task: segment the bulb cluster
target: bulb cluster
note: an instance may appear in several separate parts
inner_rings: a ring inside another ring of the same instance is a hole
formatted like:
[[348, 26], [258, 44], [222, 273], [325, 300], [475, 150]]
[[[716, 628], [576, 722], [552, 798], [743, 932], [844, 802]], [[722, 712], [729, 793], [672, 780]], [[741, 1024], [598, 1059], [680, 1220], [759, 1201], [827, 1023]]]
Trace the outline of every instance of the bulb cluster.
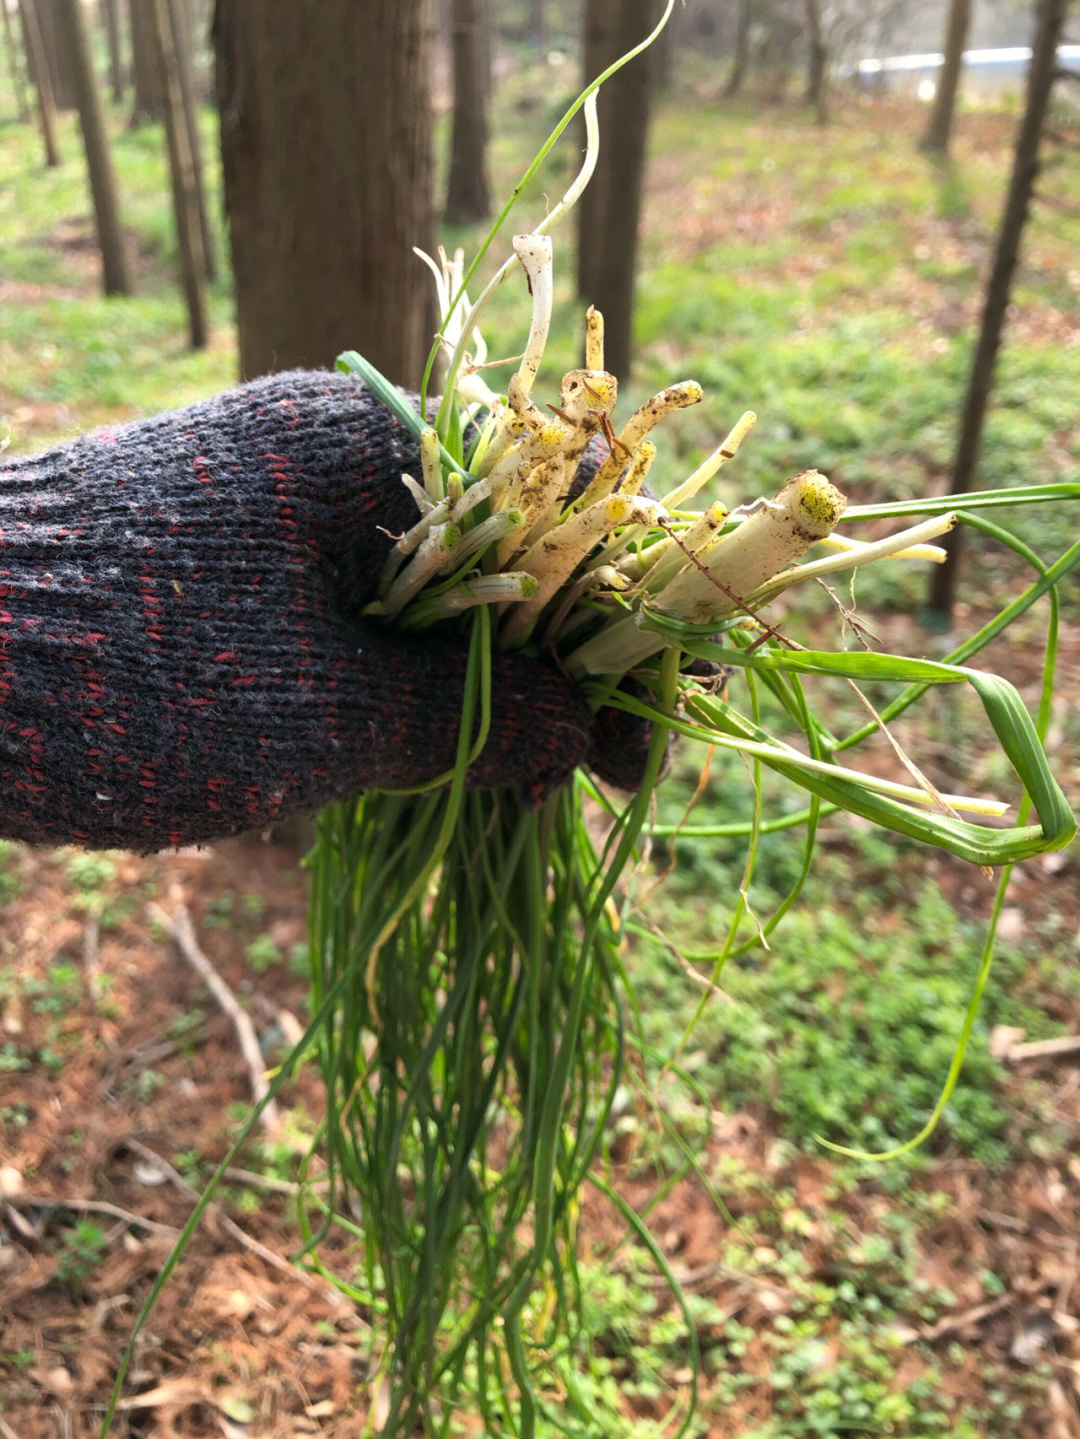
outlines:
[[[700, 466], [661, 500], [648, 497], [644, 487], [657, 452], [650, 434], [662, 419], [703, 399], [700, 385], [690, 380], [667, 387], [640, 406], [618, 433], [613, 425], [618, 383], [604, 368], [603, 316], [590, 307], [585, 325], [585, 364], [562, 377], [558, 404], [541, 409], [531, 397], [550, 328], [553, 290], [551, 241], [544, 235], [517, 236], [513, 246], [528, 278], [533, 307], [528, 342], [503, 396], [492, 393], [481, 375], [485, 350], [461, 285], [462, 257], [424, 258], [434, 272], [460, 420], [476, 435], [465, 470], [449, 464], [433, 427], [421, 433], [421, 476], [403, 476], [421, 511], [417, 523], [396, 541], [370, 611], [409, 625], [426, 625], [480, 603], [499, 607], [498, 643], [507, 649], [532, 641], [556, 647], [571, 674], [622, 674], [664, 646], [664, 637], [642, 621], [652, 615], [696, 626], [716, 625], [733, 613], [749, 614], [796, 581], [899, 552], [937, 559], [941, 552], [923, 543], [947, 529], [952, 517], [932, 521], [873, 545], [835, 540], [836, 555], [807, 565], [798, 563], [810, 547], [829, 538], [844, 513], [845, 497], [816, 470], [797, 475], [776, 495], [729, 512], [717, 502], [700, 511], [687, 507], [737, 450], [756, 417], [748, 411]], [[608, 452], [586, 484], [574, 484], [582, 458], [599, 443]], [[472, 362], [462, 363], [466, 347], [472, 343]]]

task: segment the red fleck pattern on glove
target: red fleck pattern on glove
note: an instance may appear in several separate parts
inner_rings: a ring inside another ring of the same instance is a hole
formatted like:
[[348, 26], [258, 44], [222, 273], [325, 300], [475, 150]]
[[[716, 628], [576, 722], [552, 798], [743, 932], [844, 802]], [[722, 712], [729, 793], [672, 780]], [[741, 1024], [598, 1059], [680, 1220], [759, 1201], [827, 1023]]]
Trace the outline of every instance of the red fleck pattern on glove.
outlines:
[[[423, 783], [453, 766], [468, 652], [456, 634], [402, 635], [359, 618], [393, 539], [418, 517], [399, 475], [419, 470], [415, 443], [406, 430], [353, 379], [327, 372], [272, 375], [177, 413], [104, 431], [35, 457], [0, 462], [0, 831], [24, 840], [147, 850], [222, 836], [367, 789]], [[574, 687], [550, 665], [500, 654], [494, 660], [492, 735], [469, 775], [476, 786], [515, 786], [538, 798], [565, 780], [588, 753], [592, 718]]]

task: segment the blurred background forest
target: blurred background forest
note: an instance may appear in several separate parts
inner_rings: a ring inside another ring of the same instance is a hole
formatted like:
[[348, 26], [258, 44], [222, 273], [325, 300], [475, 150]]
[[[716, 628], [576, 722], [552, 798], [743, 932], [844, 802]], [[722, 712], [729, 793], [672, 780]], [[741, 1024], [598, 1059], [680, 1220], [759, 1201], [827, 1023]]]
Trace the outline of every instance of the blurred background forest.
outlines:
[[[607, 1158], [621, 1193], [645, 1216], [688, 1291], [706, 1369], [697, 1434], [763, 1439], [843, 1435], [1080, 1437], [1080, 888], [1073, 850], [1018, 870], [999, 929], [997, 959], [960, 1082], [929, 1144], [884, 1167], [838, 1157], [818, 1141], [882, 1149], [919, 1131], [948, 1072], [980, 954], [994, 889], [978, 870], [851, 822], [824, 822], [807, 891], [767, 941], [727, 964], [718, 991], [701, 985], [743, 885], [745, 842], [722, 829], [747, 811], [751, 779], [737, 761], [680, 754], [657, 796], [657, 839], [636, 883], [650, 905], [627, 939], [643, 1083], [613, 1118]], [[707, 398], [664, 437], [657, 490], [696, 463], [747, 407], [760, 419], [716, 496], [746, 500], [813, 466], [858, 501], [1080, 478], [1080, 85], [1068, 71], [1080, 16], [1059, 0], [687, 0], [651, 53], [625, 70], [601, 101], [602, 160], [585, 204], [556, 233], [556, 314], [541, 389], [578, 360], [585, 304], [604, 310], [623, 412], [672, 379], [699, 379]], [[218, 0], [0, 0], [0, 433], [18, 454], [96, 426], [178, 406], [270, 369], [325, 365], [355, 347], [402, 384], [417, 383], [435, 324], [429, 277], [410, 247], [476, 249], [498, 209], [583, 82], [643, 35], [662, 8], [652, 0]], [[215, 981], [228, 987], [273, 1063], [307, 1022], [303, 836], [248, 836], [214, 848], [146, 858], [0, 845], [0, 1437], [95, 1434], [120, 1348], [165, 1252], [247, 1107], [251, 1079]], [[118, 1434], [356, 1434], [366, 1411], [361, 1317], [319, 1278], [294, 1272], [296, 1165], [320, 1119], [316, 1077], [301, 1073], [248, 1151], [164, 1297], [139, 1350]], [[599, 1203], [583, 1217], [589, 1355], [580, 1382], [618, 1435], [668, 1434], [688, 1383], [685, 1331], [645, 1253]], [[858, 611], [883, 648], [941, 655], [1031, 578], [1018, 556], [970, 533], [948, 594], [932, 594], [918, 565], [861, 581]], [[986, 757], [979, 710], [950, 694], [898, 733], [935, 779], [997, 794], [1009, 777]], [[1080, 635], [1074, 587], [1065, 608], [1050, 752], [1069, 797], [1080, 796]], [[492, 262], [560, 196], [581, 154], [571, 127], [493, 246]], [[766, 923], [804, 863], [797, 841], [763, 834], [747, 905]], [[983, 656], [1038, 706], [1044, 629], [1031, 615]], [[514, 354], [529, 327], [524, 285], [507, 283], [485, 329], [497, 355]], [[1060, 509], [1031, 507], [1017, 528], [1044, 559], [1063, 549]], [[834, 618], [824, 595], [785, 615], [785, 631], [804, 642]], [[779, 817], [802, 802], [775, 781], [766, 808]], [[346, 1278], [358, 1257], [339, 1244], [325, 1262]], [[1049, 61], [1039, 88], [1019, 46]]]

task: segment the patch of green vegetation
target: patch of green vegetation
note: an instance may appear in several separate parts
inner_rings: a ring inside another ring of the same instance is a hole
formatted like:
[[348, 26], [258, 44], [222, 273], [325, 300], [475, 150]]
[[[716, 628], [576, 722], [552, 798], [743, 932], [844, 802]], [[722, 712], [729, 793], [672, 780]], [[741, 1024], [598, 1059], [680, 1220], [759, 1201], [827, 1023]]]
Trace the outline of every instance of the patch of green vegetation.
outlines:
[[0, 1365], [19, 1370], [29, 1368], [35, 1361], [36, 1356], [34, 1350], [29, 1348], [14, 1350], [0, 1351]]
[[[201, 353], [188, 349], [164, 139], [160, 125], [127, 129], [119, 115], [112, 116], [111, 138], [124, 224], [135, 260], [136, 294], [133, 298], [106, 298], [96, 293], [98, 265], [82, 147], [74, 115], [60, 117], [61, 167], [48, 170], [42, 163], [40, 139], [33, 126], [6, 126], [0, 153], [0, 270], [19, 295], [5, 298], [3, 409], [20, 402], [65, 408], [27, 434], [17, 432], [11, 437], [17, 450], [31, 447], [33, 442], [101, 422], [175, 406], [224, 387], [235, 379], [236, 367], [229, 276], [210, 288], [207, 300], [215, 342]], [[218, 225], [220, 177], [212, 114], [203, 114], [208, 165], [209, 211]]]
[[0, 1073], [9, 1073], [29, 1069], [31, 1063], [29, 1059], [21, 1053], [17, 1045], [12, 1041], [7, 1041], [0, 1048]]
[[[679, 1062], [685, 1083], [668, 1071], [661, 1103], [669, 1130], [690, 1135], [709, 1125], [702, 1106], [714, 1102], [731, 1111], [765, 1105], [779, 1132], [812, 1149], [818, 1138], [876, 1152], [917, 1134], [933, 1110], [957, 1048], [981, 950], [982, 930], [959, 917], [931, 877], [923, 877], [911, 845], [856, 828], [842, 850], [819, 851], [802, 898], [770, 937], [768, 953], [756, 947], [715, 972], [701, 941], [723, 944], [743, 879], [744, 852], [740, 841], [678, 840], [675, 867], [646, 903], [650, 921], [668, 942], [661, 946], [647, 928], [640, 929], [629, 969], [635, 983], [645, 1051], [669, 1058], [686, 1036]], [[1001, 1163], [1020, 1141], [1000, 1092], [1001, 1067], [988, 1054], [988, 1034], [995, 1024], [1018, 1025], [1031, 1034], [1059, 1033], [1060, 1025], [1047, 1011], [1048, 994], [1064, 992], [1020, 947], [1002, 947], [959, 1080], [929, 1151], [946, 1142], [987, 1163]], [[743, 924], [738, 937], [748, 941], [799, 875], [800, 842], [781, 834], [763, 837], [748, 897], [754, 920]], [[718, 762], [713, 776], [727, 816], [737, 815], [744, 776]], [[692, 957], [697, 973], [719, 983], [688, 1037], [686, 1029], [702, 1002], [702, 984], [671, 958], [671, 944]], [[674, 818], [688, 794], [677, 774], [661, 801], [661, 817]], [[677, 1164], [680, 1155], [656, 1140], [642, 1149], [642, 1159]], [[656, 868], [667, 868], [667, 853], [656, 853]]]
[[204, 1039], [205, 1014], [200, 1010], [192, 1010], [175, 1015], [168, 1026], [168, 1037], [176, 1042], [181, 1055], [189, 1059]]
[[245, 953], [248, 964], [256, 974], [262, 974], [271, 968], [282, 963], [284, 955], [280, 947], [269, 934], [262, 934], [252, 941], [246, 946]]
[[228, 929], [232, 927], [236, 898], [235, 893], [231, 890], [225, 890], [211, 899], [204, 914], [203, 923], [207, 928], [218, 929]]
[[76, 964], [66, 961], [58, 961], [51, 964], [44, 978], [29, 977], [23, 982], [22, 992], [32, 999], [32, 1007], [35, 1013], [61, 1018], [76, 1007], [81, 997], [83, 984], [83, 973]]
[[74, 854], [67, 861], [66, 869], [69, 882], [85, 897], [94, 896], [116, 879], [116, 862], [105, 853], [88, 851]]
[[68, 1289], [75, 1294], [81, 1294], [84, 1282], [104, 1257], [107, 1241], [106, 1232], [97, 1224], [88, 1220], [79, 1220], [65, 1235], [54, 1274], [54, 1282]]
[[25, 1128], [31, 1121], [33, 1117], [33, 1112], [30, 1106], [21, 1102], [0, 1105], [0, 1125], [5, 1129], [17, 1130]]
[[18, 894], [22, 882], [17, 870], [23, 847], [12, 841], [0, 839], [0, 904], [7, 903]]

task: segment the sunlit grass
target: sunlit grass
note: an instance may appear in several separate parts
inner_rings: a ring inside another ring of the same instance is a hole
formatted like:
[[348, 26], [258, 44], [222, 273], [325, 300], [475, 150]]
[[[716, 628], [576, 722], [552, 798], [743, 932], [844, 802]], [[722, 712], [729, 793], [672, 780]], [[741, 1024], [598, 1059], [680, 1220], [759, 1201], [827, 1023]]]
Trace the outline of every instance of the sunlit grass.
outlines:
[[[134, 261], [135, 297], [107, 299], [99, 293], [99, 265], [81, 143], [74, 115], [62, 115], [58, 134], [63, 164], [52, 171], [45, 164], [37, 131], [8, 122], [0, 128], [0, 266], [4, 320], [0, 335], [0, 416], [14, 420], [12, 440], [19, 450], [102, 423], [182, 405], [234, 383], [237, 369], [230, 280], [225, 277], [209, 290], [212, 344], [196, 353], [188, 345], [163, 130], [159, 124], [127, 129], [120, 114], [111, 115], [111, 135], [123, 220]], [[215, 218], [219, 254], [223, 259], [215, 119], [208, 112], [203, 117], [211, 213]], [[0, 107], [7, 94], [0, 86]]]

